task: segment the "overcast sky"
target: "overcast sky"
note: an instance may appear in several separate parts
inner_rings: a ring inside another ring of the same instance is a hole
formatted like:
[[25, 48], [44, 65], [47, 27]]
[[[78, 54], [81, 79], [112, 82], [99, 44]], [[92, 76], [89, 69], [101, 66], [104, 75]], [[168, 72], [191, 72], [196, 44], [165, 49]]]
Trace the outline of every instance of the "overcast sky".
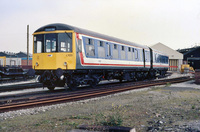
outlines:
[[200, 44], [200, 0], [0, 0], [0, 51], [6, 51], [13, 52], [26, 51], [27, 37], [26, 38], [27, 26], [29, 23], [30, 27], [30, 51], [32, 54], [32, 35], [35, 30], [42, 26], [52, 23], [63, 23], [86, 29], [112, 36], [140, 44], [150, 46], [159, 42], [163, 43], [173, 49], [191, 47], [191, 45]]

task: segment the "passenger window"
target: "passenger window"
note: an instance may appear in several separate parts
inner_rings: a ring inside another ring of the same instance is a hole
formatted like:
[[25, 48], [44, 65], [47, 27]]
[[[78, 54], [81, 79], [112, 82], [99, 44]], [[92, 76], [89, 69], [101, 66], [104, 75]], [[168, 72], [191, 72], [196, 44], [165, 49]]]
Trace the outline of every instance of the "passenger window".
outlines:
[[104, 47], [104, 42], [102, 41], [98, 41], [98, 46], [103, 47]]
[[131, 48], [129, 46], [128, 48], [128, 52], [131, 52]]
[[132, 60], [132, 56], [133, 52], [132, 54], [131, 49], [132, 48], [128, 47], [128, 60]]
[[87, 38], [85, 39], [86, 45], [85, 43], [86, 51], [86, 55], [92, 57], [96, 56], [95, 55], [95, 49], [94, 44], [94, 40], [89, 38]]
[[117, 45], [115, 43], [114, 45], [114, 49], [117, 49]]
[[105, 42], [101, 41], [97, 41], [98, 47], [98, 57], [101, 58], [105, 58], [105, 46], [104, 48]]
[[86, 38], [85, 41], [85, 43], [90, 45], [94, 45], [94, 40], [89, 38]]
[[121, 59], [126, 59], [125, 47], [123, 46], [121, 46]]
[[94, 46], [90, 45], [86, 45], [86, 55], [89, 56], [95, 56], [95, 51]]
[[118, 59], [119, 57], [118, 46], [119, 45], [115, 44], [112, 46], [114, 47], [113, 50], [113, 57], [114, 59]]
[[121, 50], [124, 51], [124, 46], [122, 46]]

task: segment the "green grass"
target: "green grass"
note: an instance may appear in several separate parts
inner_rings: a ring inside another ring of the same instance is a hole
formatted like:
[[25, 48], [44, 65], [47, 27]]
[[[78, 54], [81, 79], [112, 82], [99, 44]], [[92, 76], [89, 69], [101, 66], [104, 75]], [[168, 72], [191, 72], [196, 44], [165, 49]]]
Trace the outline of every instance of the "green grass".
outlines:
[[81, 115], [73, 116], [72, 115], [68, 118], [71, 119], [79, 119], [90, 120], [92, 118], [90, 117], [85, 115]]

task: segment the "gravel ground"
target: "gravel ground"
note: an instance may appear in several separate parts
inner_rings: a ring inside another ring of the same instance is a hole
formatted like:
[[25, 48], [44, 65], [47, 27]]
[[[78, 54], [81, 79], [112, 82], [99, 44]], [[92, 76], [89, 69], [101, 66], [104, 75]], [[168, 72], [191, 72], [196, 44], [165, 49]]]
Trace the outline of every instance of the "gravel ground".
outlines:
[[[83, 124], [90, 125], [101, 125], [102, 122], [109, 124], [111, 122], [109, 117], [113, 117], [115, 123], [120, 121], [119, 125], [127, 127], [131, 127], [136, 128], [136, 131], [196, 131], [200, 131], [200, 85], [196, 85], [193, 81], [189, 81], [183, 83], [168, 85], [159, 86], [125, 92], [121, 93], [98, 98], [75, 102], [48, 106], [44, 107], [34, 108], [24, 110], [20, 110], [12, 112], [0, 113], [0, 131], [65, 131], [77, 128], [78, 126]], [[178, 76], [178, 74], [174, 74], [171, 76]]]

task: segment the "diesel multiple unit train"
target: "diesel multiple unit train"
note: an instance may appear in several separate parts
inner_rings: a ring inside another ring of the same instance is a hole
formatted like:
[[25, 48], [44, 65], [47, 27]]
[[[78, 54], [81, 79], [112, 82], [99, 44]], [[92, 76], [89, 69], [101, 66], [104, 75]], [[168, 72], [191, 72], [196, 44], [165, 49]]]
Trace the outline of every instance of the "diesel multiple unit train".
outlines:
[[34, 32], [33, 41], [33, 54], [32, 65], [36, 75], [41, 75], [37, 78], [44, 86], [53, 91], [55, 87], [62, 87], [67, 86], [72, 89], [76, 89], [77, 86], [82, 85], [90, 85], [94, 88], [100, 81], [104, 80], [117, 79], [121, 81], [124, 80], [130, 81], [133, 80], [142, 80], [146, 78], [155, 78], [156, 74], [165, 75], [167, 70], [169, 66], [168, 60], [168, 56], [161, 52], [148, 47], [113, 37], [90, 31], [65, 24], [50, 24], [40, 28]]

